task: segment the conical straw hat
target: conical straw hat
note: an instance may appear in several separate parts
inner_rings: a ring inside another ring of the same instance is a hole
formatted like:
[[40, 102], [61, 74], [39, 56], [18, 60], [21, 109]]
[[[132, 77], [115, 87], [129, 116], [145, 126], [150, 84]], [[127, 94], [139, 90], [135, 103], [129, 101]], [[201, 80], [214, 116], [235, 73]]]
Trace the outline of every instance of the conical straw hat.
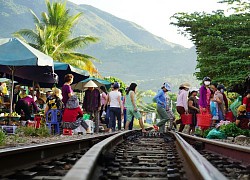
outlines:
[[181, 84], [180, 87], [190, 88], [191, 85], [190, 84], [185, 82], [186, 83]]
[[85, 87], [99, 87], [91, 80], [87, 82], [84, 86]]

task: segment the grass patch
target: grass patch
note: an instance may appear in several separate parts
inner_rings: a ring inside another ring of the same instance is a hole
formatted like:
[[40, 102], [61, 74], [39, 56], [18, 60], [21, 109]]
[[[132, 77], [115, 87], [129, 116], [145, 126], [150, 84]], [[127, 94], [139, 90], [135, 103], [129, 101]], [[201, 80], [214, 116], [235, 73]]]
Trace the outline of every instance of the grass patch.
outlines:
[[31, 136], [42, 137], [46, 137], [50, 136], [49, 129], [46, 127], [41, 127], [38, 129], [37, 129], [33, 127], [20, 127], [16, 130], [16, 134], [20, 136]]
[[6, 141], [6, 135], [1, 129], [0, 131], [0, 146], [5, 145]]

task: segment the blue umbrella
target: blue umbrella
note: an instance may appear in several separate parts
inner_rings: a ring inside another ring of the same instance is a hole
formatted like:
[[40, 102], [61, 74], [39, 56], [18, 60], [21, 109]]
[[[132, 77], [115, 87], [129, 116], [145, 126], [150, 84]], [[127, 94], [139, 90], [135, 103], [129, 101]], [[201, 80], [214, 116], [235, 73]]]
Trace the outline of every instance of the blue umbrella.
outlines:
[[[0, 39], [0, 72], [6, 73], [12, 75], [12, 81], [14, 81], [14, 76], [16, 76], [25, 79], [41, 82], [51, 82], [55, 81], [54, 77], [53, 66], [53, 60], [50, 56], [46, 55], [25, 43], [20, 40], [16, 38], [6, 38], [4, 39]], [[12, 90], [11, 94], [13, 94], [14, 84], [12, 82]], [[10, 112], [12, 112], [12, 98], [11, 100]]]

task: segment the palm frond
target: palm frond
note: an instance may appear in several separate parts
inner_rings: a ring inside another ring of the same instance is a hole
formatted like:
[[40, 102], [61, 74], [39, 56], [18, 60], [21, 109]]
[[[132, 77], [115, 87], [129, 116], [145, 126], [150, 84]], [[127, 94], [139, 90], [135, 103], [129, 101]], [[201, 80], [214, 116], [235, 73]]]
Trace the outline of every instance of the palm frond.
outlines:
[[41, 23], [39, 19], [35, 13], [30, 9], [30, 11], [32, 14], [34, 23], [36, 24], [40, 24]]
[[43, 24], [44, 23], [45, 24], [49, 24], [49, 18], [46, 12], [42, 12], [41, 16]]
[[69, 53], [63, 54], [63, 59], [58, 60], [61, 62], [65, 62], [70, 64], [81, 69], [82, 69], [86, 70], [90, 72], [90, 74], [94, 74], [98, 73], [98, 72], [94, 65], [90, 59], [86, 58], [83, 56], [79, 56], [79, 54]]
[[84, 47], [90, 43], [93, 43], [98, 41], [98, 38], [90, 36], [80, 36], [69, 40], [65, 42], [65, 48], [76, 49], [83, 47]]
[[12, 34], [16, 37], [18, 37], [24, 39], [24, 35], [25, 36], [33, 42], [37, 42], [38, 34], [34, 31], [30, 29], [22, 29]]
[[102, 62], [98, 59], [92, 56], [85, 54], [78, 53], [74, 53], [74, 55], [78, 56], [76, 57], [81, 57], [85, 59], [88, 59], [92, 61], [99, 62], [99, 63]]
[[65, 23], [67, 25], [71, 28], [69, 29], [72, 29], [79, 19], [80, 17], [83, 13], [79, 13], [73, 16], [70, 16]]

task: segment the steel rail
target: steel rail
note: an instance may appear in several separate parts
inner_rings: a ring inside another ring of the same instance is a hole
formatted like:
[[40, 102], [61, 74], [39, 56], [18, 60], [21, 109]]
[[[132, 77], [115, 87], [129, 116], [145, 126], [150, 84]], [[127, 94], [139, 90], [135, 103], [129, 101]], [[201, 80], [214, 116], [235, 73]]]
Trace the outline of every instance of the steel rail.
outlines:
[[196, 142], [201, 142], [201, 144], [199, 144], [200, 148], [223, 155], [224, 156], [232, 159], [233, 160], [238, 161], [245, 165], [250, 165], [250, 147], [242, 146], [239, 145], [226, 143], [214, 140], [210, 140], [203, 138], [191, 136], [183, 133], [177, 133], [182, 137], [189, 143], [192, 145], [194, 145], [198, 143]]
[[64, 180], [73, 180], [71, 179], [78, 180], [89, 180], [93, 176], [96, 164], [97, 164], [97, 161], [100, 156], [102, 152], [108, 150], [115, 145], [120, 142], [123, 141], [125, 135], [126, 136], [127, 136], [133, 133], [133, 131], [126, 131], [121, 133], [120, 133], [110, 137], [95, 145], [88, 151], [85, 154], [72, 168], [66, 175], [63, 179]]
[[[94, 178], [96, 173], [95, 169], [98, 164], [98, 159], [104, 151], [108, 151], [109, 150], [119, 143], [123, 142], [125, 138], [133, 134], [133, 131], [127, 131], [120, 133], [108, 138], [97, 144], [92, 147], [72, 168], [66, 175], [62, 180], [90, 180]], [[224, 176], [204, 158], [191, 146], [177, 134], [175, 135], [176, 139], [176, 144], [183, 154], [185, 158], [189, 168], [192, 168], [192, 174], [195, 179], [216, 180], [223, 180], [228, 179]]]
[[179, 134], [173, 133], [175, 135], [177, 142], [181, 148], [181, 150], [185, 158], [188, 163], [190, 168], [192, 169], [192, 173], [196, 173], [195, 174], [196, 179], [207, 180], [226, 180], [227, 178], [220, 172], [209, 162], [199, 153], [189, 144], [182, 138]]
[[9, 174], [9, 173], [21, 168], [27, 168], [39, 162], [44, 161], [58, 157], [66, 153], [74, 152], [81, 149], [90, 148], [95, 144], [102, 140], [115, 134], [117, 133], [107, 133], [109, 134], [95, 135], [91, 136], [87, 138], [81, 138], [74, 140], [67, 140], [55, 142], [38, 144], [39, 145], [32, 145], [28, 146], [0, 149], [0, 174], [2, 175]]

